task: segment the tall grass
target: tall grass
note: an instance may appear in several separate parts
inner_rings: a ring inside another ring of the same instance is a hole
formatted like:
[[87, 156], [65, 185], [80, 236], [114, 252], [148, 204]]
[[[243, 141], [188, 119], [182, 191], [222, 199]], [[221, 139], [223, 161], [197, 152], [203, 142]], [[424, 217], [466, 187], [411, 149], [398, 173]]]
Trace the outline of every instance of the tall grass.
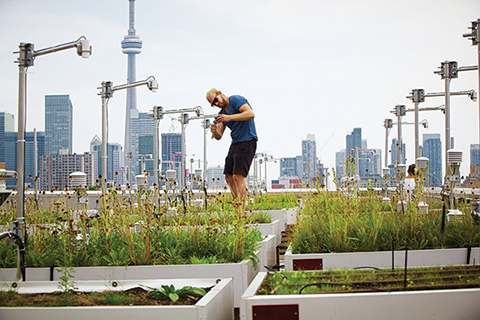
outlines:
[[[89, 266], [117, 266], [207, 263], [236, 263], [245, 259], [258, 260], [255, 253], [262, 238], [260, 231], [246, 225], [257, 221], [252, 218], [244, 219], [237, 218], [231, 213], [197, 215], [180, 213], [173, 217], [166, 217], [162, 210], [156, 211], [152, 203], [148, 200], [141, 202], [138, 208], [132, 208], [117, 197], [114, 192], [99, 200], [99, 217], [88, 217], [85, 212], [75, 212], [61, 201], [57, 203], [52, 202], [48, 208], [39, 208], [31, 203], [26, 205], [25, 216], [28, 232], [25, 258], [27, 267], [66, 266], [70, 267]], [[9, 245], [8, 238], [0, 241], [0, 267], [16, 267], [16, 247]], [[9, 222], [16, 219], [14, 201], [0, 208], [0, 221], [5, 229]], [[141, 226], [140, 232], [135, 232], [134, 228], [135, 222]]]
[[431, 248], [451, 248], [471, 246], [480, 246], [480, 227], [473, 225], [473, 220], [470, 214], [472, 207], [468, 204], [459, 204], [461, 211], [465, 213], [460, 219], [447, 222], [444, 232], [441, 230], [442, 220], [442, 210], [430, 210], [429, 214], [419, 214], [414, 204], [409, 205], [405, 212], [397, 211], [386, 205], [382, 204], [381, 200], [374, 197], [369, 197], [360, 199], [344, 197], [325, 192], [311, 198], [307, 202], [304, 211], [309, 217], [302, 220], [293, 233], [291, 245], [294, 253], [364, 252], [369, 251], [401, 250], [407, 247], [412, 250]]

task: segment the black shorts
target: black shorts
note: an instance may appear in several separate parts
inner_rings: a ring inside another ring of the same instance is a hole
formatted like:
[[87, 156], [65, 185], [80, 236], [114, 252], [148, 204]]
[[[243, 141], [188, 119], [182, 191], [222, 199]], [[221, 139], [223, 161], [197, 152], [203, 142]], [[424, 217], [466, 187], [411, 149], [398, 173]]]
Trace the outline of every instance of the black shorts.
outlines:
[[229, 151], [225, 160], [224, 173], [226, 175], [241, 174], [245, 177], [247, 177], [251, 164], [256, 152], [257, 140], [254, 139], [249, 141], [241, 142], [230, 145]]

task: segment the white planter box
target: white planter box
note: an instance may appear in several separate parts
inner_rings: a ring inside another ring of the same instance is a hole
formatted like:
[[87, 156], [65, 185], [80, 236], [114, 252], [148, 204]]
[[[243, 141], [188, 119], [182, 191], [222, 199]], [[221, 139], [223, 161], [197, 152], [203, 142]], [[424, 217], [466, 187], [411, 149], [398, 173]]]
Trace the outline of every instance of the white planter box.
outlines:
[[263, 210], [253, 211], [253, 213], [265, 213], [270, 215], [272, 219], [272, 221], [279, 220], [280, 220], [280, 225], [281, 231], [284, 231], [286, 229], [287, 221], [287, 211], [286, 209], [282, 209], [280, 210]]
[[[119, 281], [145, 279], [186, 279], [193, 278], [197, 279], [208, 278], [233, 278], [234, 298], [234, 306], [239, 308], [241, 296], [258, 272], [258, 267], [255, 271], [252, 260], [245, 260], [239, 263], [225, 264], [172, 265], [113, 267], [82, 267], [74, 268], [74, 281], [89, 280]], [[26, 281], [50, 281], [50, 268], [26, 268]], [[16, 268], [9, 268], [7, 269], [0, 269], [0, 281], [13, 281], [16, 276]], [[59, 274], [55, 268], [53, 272], [53, 278], [55, 284], [62, 274]], [[262, 255], [262, 250], [259, 250], [258, 255]]]
[[377, 319], [401, 320], [408, 319], [478, 319], [480, 314], [480, 289], [468, 289], [399, 292], [365, 293], [285, 295], [254, 295], [267, 273], [260, 272], [243, 295], [241, 301], [240, 318], [243, 320], [279, 319], [279, 314], [282, 319], [326, 319], [331, 320], [342, 319], [354, 319], [358, 320]]
[[260, 248], [257, 254], [259, 259], [258, 266], [258, 271], [267, 271], [265, 265], [270, 267], [276, 265], [276, 256], [277, 236], [273, 235], [266, 235], [264, 240], [260, 242]]
[[296, 207], [288, 210], [287, 211], [287, 224], [289, 225], [293, 225], [297, 223], [297, 220], [300, 214], [300, 207]]
[[[345, 253], [325, 253], [303, 254], [292, 254], [290, 246], [284, 256], [285, 264], [285, 269], [290, 271], [302, 269], [309, 270], [325, 270], [335, 268], [353, 268], [367, 266], [382, 268], [392, 267], [392, 251], [367, 252]], [[456, 248], [453, 249], [409, 250], [407, 258], [407, 266], [412, 267], [446, 265], [454, 265], [467, 264], [468, 248]], [[405, 251], [394, 251], [394, 267], [405, 267]], [[480, 248], [476, 247], [471, 249], [469, 264], [480, 264]]]
[[281, 224], [280, 220], [275, 220], [270, 223], [264, 223], [248, 225], [255, 229], [260, 231], [261, 232], [263, 236], [271, 235], [275, 235], [275, 240], [277, 245], [280, 244], [281, 240], [281, 233], [282, 229], [281, 228]]
[[[185, 286], [202, 287], [214, 286], [207, 294], [194, 305], [188, 306], [120, 306], [78, 307], [0, 307], [0, 319], [33, 319], [37, 320], [58, 319], [103, 319], [107, 320], [134, 319], [211, 319], [217, 320], [234, 319], [233, 296], [233, 284], [232, 279], [223, 279], [216, 285], [216, 279], [151, 280], [119, 281], [117, 287], [112, 287], [110, 281], [77, 281], [75, 285], [79, 288], [78, 291], [95, 291], [116, 290], [120, 291], [139, 286], [139, 284], [160, 288], [161, 285], [168, 285], [173, 284], [177, 290]], [[57, 291], [57, 282], [30, 281], [18, 283], [18, 293], [44, 293]], [[9, 287], [10, 283], [0, 283], [2, 288]]]
[[301, 210], [299, 206], [292, 208], [288, 209], [274, 210], [264, 210], [252, 211], [255, 212], [262, 212], [271, 215], [272, 219], [272, 221], [276, 220], [280, 220], [281, 226], [281, 232], [285, 230], [287, 225], [296, 224]]

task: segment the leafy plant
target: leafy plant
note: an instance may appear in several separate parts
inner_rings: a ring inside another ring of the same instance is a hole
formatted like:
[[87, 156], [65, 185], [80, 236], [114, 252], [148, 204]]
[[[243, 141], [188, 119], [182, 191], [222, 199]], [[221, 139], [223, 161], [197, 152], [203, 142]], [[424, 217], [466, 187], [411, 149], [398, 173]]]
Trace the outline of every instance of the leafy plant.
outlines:
[[61, 292], [66, 293], [71, 292], [78, 289], [75, 285], [75, 281], [70, 280], [74, 278], [73, 274], [74, 272], [73, 267], [62, 267], [58, 269], [57, 270], [57, 271], [62, 273], [62, 274], [59, 278], [59, 282], [57, 287]]
[[[147, 288], [152, 291], [146, 297], [157, 300], [161, 300], [168, 299], [174, 302], [178, 300], [180, 297], [189, 298], [195, 300], [199, 296], [204, 296], [206, 293], [204, 289], [195, 287], [187, 286], [176, 290], [173, 284], [169, 286], [167, 285], [162, 285], [161, 289], [140, 285]], [[197, 295], [197, 297], [194, 296]]]

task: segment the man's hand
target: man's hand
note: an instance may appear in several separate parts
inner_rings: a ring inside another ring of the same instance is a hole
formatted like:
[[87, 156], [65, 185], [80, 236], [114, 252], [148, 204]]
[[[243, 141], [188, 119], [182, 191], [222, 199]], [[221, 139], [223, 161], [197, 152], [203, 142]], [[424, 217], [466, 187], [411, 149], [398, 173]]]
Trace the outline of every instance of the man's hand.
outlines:
[[232, 121], [247, 121], [254, 118], [255, 116], [252, 110], [248, 104], [243, 105], [238, 108], [239, 113], [231, 114], [218, 114], [215, 118], [216, 123], [220, 123]]
[[230, 116], [225, 114], [220, 114], [215, 117], [215, 121], [218, 123], [226, 122], [230, 121]]
[[211, 133], [215, 134], [217, 130], [217, 128], [216, 123], [212, 123], [210, 127], [210, 129]]

